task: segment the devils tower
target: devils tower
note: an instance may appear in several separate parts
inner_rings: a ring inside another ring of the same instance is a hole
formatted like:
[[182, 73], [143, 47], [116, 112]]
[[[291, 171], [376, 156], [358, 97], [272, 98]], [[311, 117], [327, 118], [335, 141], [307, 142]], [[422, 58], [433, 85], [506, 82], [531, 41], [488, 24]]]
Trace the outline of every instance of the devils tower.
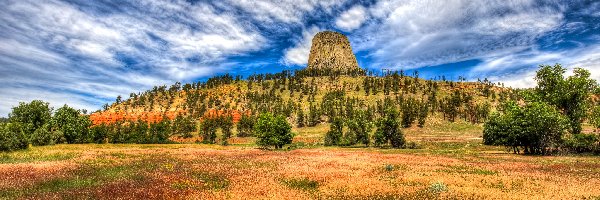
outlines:
[[324, 31], [316, 34], [312, 40], [312, 44], [309, 57], [308, 64], [308, 69], [320, 69], [329, 68], [337, 70], [350, 70], [359, 69], [356, 58], [352, 51], [348, 38], [344, 35], [340, 33], [331, 31]]

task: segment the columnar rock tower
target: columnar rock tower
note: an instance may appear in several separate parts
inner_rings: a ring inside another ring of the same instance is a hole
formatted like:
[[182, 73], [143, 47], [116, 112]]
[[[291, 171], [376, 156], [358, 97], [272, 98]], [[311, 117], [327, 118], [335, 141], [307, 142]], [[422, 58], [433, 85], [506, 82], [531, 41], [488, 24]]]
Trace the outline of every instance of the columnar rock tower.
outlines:
[[357, 62], [356, 58], [352, 51], [348, 38], [344, 35], [340, 33], [331, 31], [324, 31], [316, 34], [312, 40], [312, 44], [309, 57], [308, 64], [308, 69], [317, 69], [330, 68], [336, 70], [351, 70], [359, 68]]

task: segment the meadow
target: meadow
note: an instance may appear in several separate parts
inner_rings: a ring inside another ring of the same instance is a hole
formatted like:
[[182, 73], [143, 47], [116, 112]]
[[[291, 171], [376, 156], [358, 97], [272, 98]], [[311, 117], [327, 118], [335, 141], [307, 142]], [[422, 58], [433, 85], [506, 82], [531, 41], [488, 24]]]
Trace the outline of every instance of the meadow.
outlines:
[[7, 199], [596, 199], [600, 198], [600, 157], [585, 155], [529, 156], [507, 153], [503, 147], [481, 145], [481, 126], [462, 122], [452, 123], [431, 121], [425, 128], [415, 128], [403, 129], [407, 140], [417, 144], [413, 149], [384, 149], [368, 147], [324, 147], [319, 143], [328, 126], [324, 125], [295, 129], [294, 143], [285, 150], [265, 150], [253, 145], [253, 138], [232, 138], [230, 146], [213, 145], [189, 143], [185, 144], [68, 144], [34, 147], [24, 150], [0, 154], [0, 199]]

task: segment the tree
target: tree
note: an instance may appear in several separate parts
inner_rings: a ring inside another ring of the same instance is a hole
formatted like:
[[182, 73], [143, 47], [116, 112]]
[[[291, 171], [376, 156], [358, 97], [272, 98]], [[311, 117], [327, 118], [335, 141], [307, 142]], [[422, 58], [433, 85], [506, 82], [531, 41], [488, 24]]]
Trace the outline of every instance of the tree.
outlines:
[[191, 138], [192, 134], [191, 133], [196, 131], [196, 124], [194, 120], [191, 117], [177, 116], [173, 122], [173, 126], [172, 127], [173, 133], [178, 134], [182, 137], [185, 138]]
[[83, 143], [88, 142], [88, 129], [91, 123], [87, 116], [81, 115], [80, 111], [70, 107], [66, 105], [58, 109], [52, 118], [51, 124], [53, 128], [62, 132], [67, 143], [71, 144], [74, 143]]
[[260, 115], [254, 128], [254, 131], [257, 136], [257, 144], [264, 147], [269, 146], [273, 146], [277, 149], [282, 148], [286, 144], [291, 144], [294, 135], [291, 131], [291, 125], [287, 122], [283, 116], [275, 116], [272, 114], [267, 112]]
[[296, 119], [297, 127], [299, 127], [300, 128], [305, 126], [304, 113], [302, 108], [299, 108], [297, 114]]
[[377, 125], [377, 129], [374, 136], [376, 146], [381, 146], [386, 144], [390, 144], [394, 148], [399, 148], [403, 146], [405, 142], [404, 136], [400, 127], [400, 123], [398, 122], [399, 112], [393, 108], [388, 108], [390, 109], [385, 110], [384, 116], [378, 121]]
[[23, 124], [16, 122], [13, 123], [0, 123], [0, 151], [11, 151], [23, 149], [28, 149], [28, 139], [24, 131]]
[[423, 127], [426, 121], [427, 115], [428, 117], [429, 109], [429, 105], [425, 102], [421, 102], [420, 107], [419, 105], [418, 116], [418, 127]]
[[203, 139], [202, 143], [207, 143], [214, 144], [217, 136], [216, 135], [216, 131], [218, 126], [216, 120], [212, 118], [206, 118], [201, 121], [200, 126], [200, 135], [201, 135]]
[[[348, 129], [345, 135], [345, 140], [351, 145], [357, 143], [361, 143], [367, 146], [370, 144], [370, 133], [372, 129], [372, 124], [368, 116], [367, 112], [362, 110], [357, 110], [359, 111], [355, 111], [354, 116], [349, 120], [347, 122]], [[349, 136], [353, 136], [355, 138], [352, 142], [352, 137]]]
[[221, 141], [223, 145], [227, 145], [228, 144], [227, 140], [231, 137], [232, 133], [231, 129], [233, 128], [233, 119], [231, 115], [227, 115], [225, 116], [221, 116], [218, 121], [221, 129]]
[[326, 133], [324, 141], [325, 146], [330, 146], [339, 145], [341, 141], [342, 138], [343, 122], [340, 118], [335, 118], [330, 125], [330, 130]]
[[600, 105], [596, 105], [598, 106], [595, 106], [592, 112], [590, 117], [589, 118], [590, 123], [597, 129], [600, 129]]
[[33, 134], [31, 135], [30, 140], [30, 141], [32, 145], [41, 146], [54, 144], [60, 139], [58, 138], [63, 136], [61, 135], [55, 135], [61, 131], [57, 131], [53, 132], [50, 130], [51, 128], [49, 124], [45, 124], [45, 125], [35, 130]]
[[28, 137], [36, 130], [44, 125], [50, 121], [51, 117], [52, 108], [49, 107], [49, 103], [38, 100], [34, 100], [29, 103], [20, 102], [18, 107], [12, 107], [12, 111], [9, 115], [9, 121], [13, 123], [18, 123], [21, 125], [17, 125], [24, 129], [23, 130], [24, 134]]
[[525, 154], [547, 154], [553, 148], [559, 147], [565, 128], [566, 121], [562, 115], [553, 107], [544, 102], [533, 102], [522, 107], [513, 102], [510, 102], [503, 106], [503, 112], [493, 114], [484, 125], [483, 136], [484, 144], [491, 145], [503, 145], [512, 148], [513, 152], [518, 153], [523, 150]]
[[154, 123], [150, 124], [149, 131], [149, 139], [148, 143], [154, 144], [167, 143], [169, 142], [169, 138], [171, 131], [170, 121], [165, 118], [158, 123]]
[[537, 86], [535, 89], [538, 100], [544, 101], [558, 108], [562, 113], [566, 115], [569, 121], [569, 125], [572, 133], [577, 134], [581, 132], [581, 123], [589, 106], [589, 97], [597, 85], [596, 81], [590, 78], [590, 72], [584, 69], [578, 68], [574, 69], [574, 75], [564, 79], [563, 74], [567, 71], [559, 64], [553, 65], [555, 66], [542, 65], [536, 73]]
[[240, 137], [245, 137], [254, 136], [254, 128], [256, 120], [256, 117], [250, 115], [242, 114], [242, 115], [239, 122], [237, 124], [237, 136]]

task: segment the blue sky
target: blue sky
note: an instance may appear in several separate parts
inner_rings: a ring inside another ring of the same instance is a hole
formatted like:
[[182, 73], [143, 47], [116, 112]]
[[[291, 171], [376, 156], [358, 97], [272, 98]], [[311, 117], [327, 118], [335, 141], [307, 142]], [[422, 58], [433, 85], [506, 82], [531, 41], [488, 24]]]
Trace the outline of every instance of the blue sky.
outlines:
[[390, 69], [418, 70], [422, 77], [429, 78], [444, 76], [456, 79], [459, 75], [471, 80], [487, 78], [514, 87], [530, 87], [535, 84], [533, 77], [538, 65], [560, 63], [569, 68], [580, 67], [590, 70], [594, 79], [600, 79], [600, 2], [591, 0], [572, 1], [498, 0], [481, 1], [453, 0], [444, 1], [402, 0], [358, 1], [333, 0], [329, 1], [309, 0], [252, 1], [246, 0], [196, 1], [170, 1], [148, 0], [125, 1], [47, 0], [0, 0], [3, 7], [0, 12], [0, 116], [6, 116], [17, 102], [43, 98], [56, 108], [66, 103], [74, 107], [93, 111], [114, 100], [117, 95], [128, 97], [129, 93], [145, 91], [155, 85], [170, 85], [177, 81], [184, 82], [203, 80], [213, 75], [226, 73], [246, 75], [253, 73], [276, 72], [286, 69], [300, 69], [306, 65], [312, 37], [319, 31], [332, 30], [342, 32], [348, 36], [361, 67], [373, 70]]

